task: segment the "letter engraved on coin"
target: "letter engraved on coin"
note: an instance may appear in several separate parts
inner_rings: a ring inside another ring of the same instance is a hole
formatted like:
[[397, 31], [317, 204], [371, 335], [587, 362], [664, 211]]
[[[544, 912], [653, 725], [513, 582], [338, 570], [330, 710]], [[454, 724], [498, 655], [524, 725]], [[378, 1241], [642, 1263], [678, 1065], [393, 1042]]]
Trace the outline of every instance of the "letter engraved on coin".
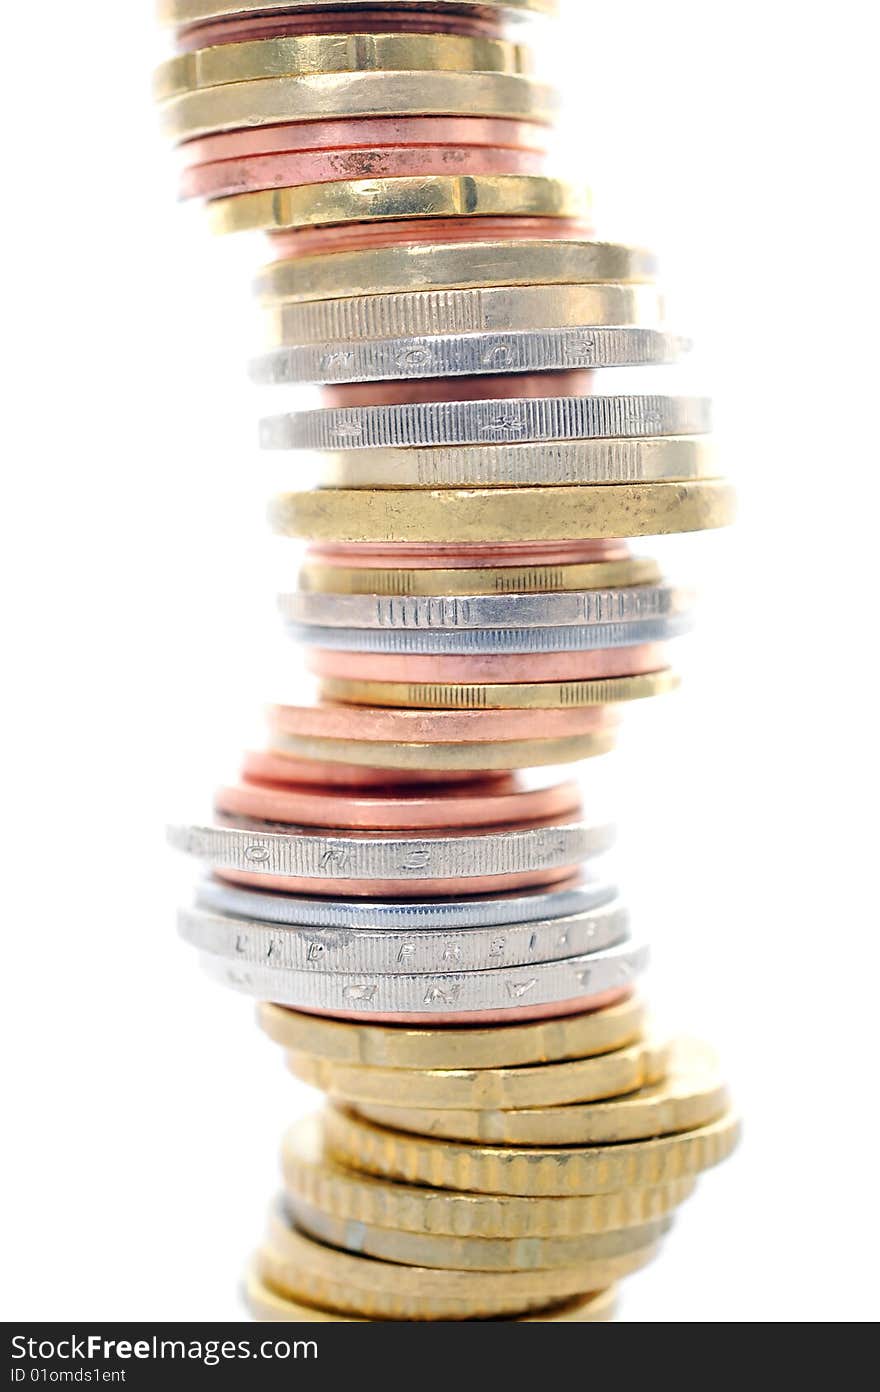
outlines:
[[435, 985], [430, 986], [426, 992], [424, 998], [424, 1005], [445, 1004], [454, 1004], [460, 996], [461, 984], [454, 984], [446, 987]]
[[262, 864], [269, 860], [271, 853], [269, 848], [262, 844], [249, 844], [244, 851], [244, 858], [248, 861], [253, 863]]
[[532, 978], [524, 982], [508, 982], [507, 987], [508, 995], [514, 999], [520, 999], [537, 985], [537, 978]]

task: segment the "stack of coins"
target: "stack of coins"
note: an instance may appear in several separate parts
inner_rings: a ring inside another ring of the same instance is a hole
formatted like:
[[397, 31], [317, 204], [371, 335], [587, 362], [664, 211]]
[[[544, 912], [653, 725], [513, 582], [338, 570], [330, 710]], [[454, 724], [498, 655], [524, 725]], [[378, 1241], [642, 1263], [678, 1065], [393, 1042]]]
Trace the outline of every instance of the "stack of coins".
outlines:
[[296, 592], [281, 596], [282, 617], [321, 683], [317, 704], [272, 708], [268, 749], [247, 755], [239, 783], [219, 790], [212, 824], [175, 828], [171, 839], [207, 872], [179, 927], [214, 978], [259, 998], [261, 1026], [283, 1047], [291, 1073], [329, 1095], [324, 1112], [295, 1125], [283, 1144], [284, 1187], [245, 1289], [254, 1316], [270, 1320], [608, 1320], [617, 1282], [651, 1258], [699, 1173], [732, 1150], [738, 1130], [716, 1062], [702, 1044], [654, 1034], [636, 987], [648, 957], [604, 862], [613, 829], [583, 812], [578, 785], [551, 769], [612, 750], [625, 703], [673, 688], [668, 643], [688, 627], [691, 602], [631, 540], [725, 525], [733, 504], [711, 448], [709, 403], [697, 397], [608, 392], [598, 370], [674, 363], [689, 345], [666, 327], [651, 254], [593, 238], [586, 192], [543, 172], [555, 94], [531, 77], [531, 56], [507, 23], [554, 8], [551, 0], [387, 0], [381, 4], [283, 0], [165, 0], [180, 51], [156, 75], [163, 123], [184, 154], [183, 196], [206, 199], [213, 228], [267, 233], [273, 258], [256, 280], [270, 341], [251, 369], [259, 384], [319, 386], [323, 404], [263, 420], [262, 445], [320, 459], [321, 487], [282, 495], [271, 506], [276, 531], [308, 542]]

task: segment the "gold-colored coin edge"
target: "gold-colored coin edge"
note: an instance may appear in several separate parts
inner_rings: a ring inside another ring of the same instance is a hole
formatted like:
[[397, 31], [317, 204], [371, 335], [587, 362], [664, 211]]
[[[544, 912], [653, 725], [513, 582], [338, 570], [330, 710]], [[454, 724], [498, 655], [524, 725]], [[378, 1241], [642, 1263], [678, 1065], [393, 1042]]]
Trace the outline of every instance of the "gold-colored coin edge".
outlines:
[[342, 739], [274, 733], [271, 738], [271, 751], [282, 755], [382, 768], [463, 771], [504, 771], [576, 762], [582, 759], [601, 756], [614, 748], [616, 733], [612, 731], [549, 739], [444, 743], [408, 743]]
[[653, 559], [633, 557], [615, 561], [598, 561], [567, 565], [522, 566], [448, 569], [396, 569], [351, 567], [306, 563], [299, 571], [299, 589], [305, 593], [413, 596], [545, 593], [660, 583], [661, 569]]
[[484, 684], [400, 683], [338, 678], [324, 678], [320, 685], [320, 699], [351, 704], [375, 705], [409, 709], [479, 710], [488, 709], [558, 709], [616, 704], [670, 693], [680, 685], [680, 677], [670, 667], [656, 672], [613, 678], [603, 678], [527, 684]]
[[[344, 10], [350, 8], [363, 8], [365, 0], [158, 0], [158, 15], [160, 23], [181, 28], [209, 21], [254, 14], [263, 15], [278, 11]], [[551, 15], [558, 12], [558, 0], [449, 0], [449, 8], [470, 8]], [[395, 4], [412, 9], [424, 9], [424, 0], [395, 0]], [[431, 4], [443, 10], [443, 0], [430, 0]]]

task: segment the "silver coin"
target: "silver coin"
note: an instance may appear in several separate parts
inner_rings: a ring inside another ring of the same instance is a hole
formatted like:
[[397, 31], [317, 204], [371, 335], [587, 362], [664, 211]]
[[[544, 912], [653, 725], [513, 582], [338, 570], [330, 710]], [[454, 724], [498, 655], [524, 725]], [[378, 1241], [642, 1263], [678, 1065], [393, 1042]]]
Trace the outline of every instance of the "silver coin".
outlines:
[[692, 598], [686, 591], [665, 585], [636, 585], [615, 589], [536, 593], [465, 596], [352, 595], [316, 592], [299, 592], [280, 596], [279, 605], [285, 618], [295, 623], [336, 627], [405, 630], [443, 630], [547, 627], [615, 624], [662, 618], [685, 610]]
[[336, 342], [276, 350], [253, 361], [250, 366], [251, 380], [262, 385], [348, 383], [607, 367], [660, 365], [676, 362], [689, 345], [685, 339], [649, 328], [596, 326], [564, 330], [545, 330], [511, 333], [432, 336]]
[[528, 653], [596, 650], [665, 642], [681, 635], [691, 629], [691, 621], [686, 615], [669, 619], [586, 626], [543, 628], [476, 629], [412, 631], [390, 629], [342, 628], [288, 623], [287, 630], [298, 642], [327, 650], [409, 653], [453, 653], [457, 654]]
[[707, 399], [658, 395], [582, 396], [394, 404], [329, 408], [269, 417], [260, 422], [260, 442], [265, 449], [327, 450], [494, 443], [591, 438], [706, 434], [711, 428], [711, 409]]
[[196, 906], [212, 912], [296, 927], [356, 928], [392, 931], [456, 930], [517, 924], [586, 913], [616, 898], [617, 887], [584, 866], [578, 884], [560, 888], [526, 890], [499, 895], [464, 896], [446, 899], [382, 901], [354, 899], [311, 898], [234, 885], [208, 876], [197, 890]]
[[655, 284], [585, 283], [510, 285], [407, 291], [326, 298], [276, 304], [265, 311], [270, 342], [280, 347], [296, 347], [466, 335], [525, 333], [611, 326], [661, 328], [664, 316], [664, 300]]
[[235, 825], [171, 827], [168, 834], [170, 845], [215, 867], [276, 876], [340, 880], [371, 879], [408, 880], [468, 878], [525, 873], [571, 865], [610, 848], [614, 831], [608, 826], [571, 823], [473, 835], [421, 837], [382, 837], [365, 834], [327, 835], [272, 823], [236, 819]]
[[208, 953], [201, 953], [200, 962], [215, 980], [266, 1001], [295, 1008], [353, 1012], [456, 1014], [462, 1012], [513, 1009], [581, 999], [628, 987], [647, 966], [648, 948], [643, 944], [625, 943], [604, 951], [525, 966], [462, 972], [408, 974], [404, 973], [347, 974], [317, 971], [278, 971], [236, 962]]
[[180, 910], [178, 921], [180, 934], [190, 945], [216, 956], [270, 970], [337, 971], [342, 973], [441, 972], [518, 966], [607, 949], [628, 939], [629, 914], [619, 900], [586, 913], [536, 922], [457, 930], [398, 931], [343, 928], [297, 928], [266, 924], [189, 909]]
[[321, 456], [323, 486], [349, 489], [394, 487], [449, 488], [479, 488], [495, 486], [565, 486], [662, 481], [681, 481], [718, 476], [711, 437], [695, 435], [639, 439], [604, 439], [531, 442], [501, 445], [329, 451]]

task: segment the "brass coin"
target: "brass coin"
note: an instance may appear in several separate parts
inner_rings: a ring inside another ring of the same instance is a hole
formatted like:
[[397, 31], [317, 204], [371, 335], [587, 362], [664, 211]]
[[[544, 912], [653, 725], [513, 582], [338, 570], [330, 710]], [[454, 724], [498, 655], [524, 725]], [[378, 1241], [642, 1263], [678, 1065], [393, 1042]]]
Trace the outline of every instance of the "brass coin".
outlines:
[[594, 1057], [504, 1069], [452, 1070], [407, 1070], [343, 1064], [305, 1053], [293, 1052], [286, 1057], [289, 1070], [302, 1081], [361, 1108], [364, 1103], [392, 1108], [406, 1107], [475, 1111], [545, 1106], [549, 1107], [612, 1097], [661, 1081], [666, 1075], [670, 1051], [669, 1043], [646, 1040]]
[[346, 1164], [390, 1178], [452, 1189], [529, 1196], [607, 1193], [641, 1185], [656, 1185], [693, 1175], [722, 1161], [733, 1151], [739, 1136], [739, 1120], [733, 1112], [706, 1126], [672, 1136], [596, 1147], [504, 1148], [454, 1143], [394, 1132], [332, 1107], [325, 1116], [325, 1141], [331, 1154]]
[[301, 758], [393, 769], [469, 771], [507, 771], [571, 763], [607, 753], [615, 746], [615, 736], [613, 732], [546, 739], [447, 743], [399, 743], [291, 735], [274, 733], [272, 737], [272, 751]]
[[530, 1197], [480, 1194], [409, 1185], [351, 1169], [327, 1154], [323, 1136], [324, 1113], [299, 1119], [287, 1132], [282, 1149], [282, 1166], [286, 1190], [295, 1201], [304, 1202], [342, 1220], [417, 1233], [505, 1240], [568, 1237], [642, 1225], [671, 1212], [693, 1194], [696, 1182], [693, 1176], [657, 1186], [638, 1187], [607, 1194]]
[[346, 703], [408, 708], [447, 709], [549, 709], [606, 705], [651, 697], [673, 691], [679, 684], [679, 676], [669, 668], [655, 672], [615, 678], [518, 684], [432, 683], [400, 683], [328, 677], [320, 683], [321, 699]]
[[514, 1067], [534, 1063], [599, 1055], [630, 1044], [640, 1036], [646, 1011], [636, 995], [598, 1011], [540, 1021], [487, 1028], [457, 1027], [453, 1030], [420, 1029], [346, 1022], [306, 1014], [270, 1004], [259, 1005], [258, 1020], [264, 1031], [284, 1049], [306, 1053], [343, 1064], [405, 1069], [472, 1069]]
[[317, 593], [425, 596], [552, 592], [659, 583], [661, 570], [653, 559], [629, 557], [621, 560], [559, 565], [434, 569], [398, 569], [350, 567], [307, 563], [300, 570], [298, 580], [299, 590], [309, 593]]

